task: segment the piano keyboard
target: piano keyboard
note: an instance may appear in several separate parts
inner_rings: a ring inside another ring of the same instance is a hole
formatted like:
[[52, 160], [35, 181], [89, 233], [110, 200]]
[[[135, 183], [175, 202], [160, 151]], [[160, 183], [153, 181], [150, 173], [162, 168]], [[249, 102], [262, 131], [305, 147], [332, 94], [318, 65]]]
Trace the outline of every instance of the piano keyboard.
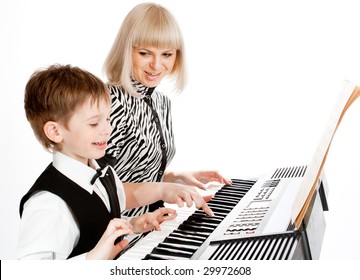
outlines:
[[214, 213], [214, 217], [210, 217], [205, 214], [203, 210], [198, 210], [193, 207], [189, 208], [184, 207], [177, 209], [178, 215], [174, 220], [168, 221], [161, 224], [161, 231], [154, 231], [150, 233], [131, 248], [119, 257], [119, 259], [132, 260], [137, 260], [141, 259], [150, 260], [190, 259], [198, 252], [199, 248], [205, 245], [209, 236], [252, 187], [256, 181], [252, 180], [244, 180], [232, 179], [233, 185], [231, 186], [226, 185], [215, 192], [214, 197], [207, 203]]

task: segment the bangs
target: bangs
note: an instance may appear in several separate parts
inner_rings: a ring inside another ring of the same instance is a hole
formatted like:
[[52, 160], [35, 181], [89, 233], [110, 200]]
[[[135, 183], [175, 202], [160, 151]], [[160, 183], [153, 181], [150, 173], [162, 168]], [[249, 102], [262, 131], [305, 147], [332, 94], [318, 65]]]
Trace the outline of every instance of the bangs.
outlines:
[[147, 47], [149, 46], [159, 48], [166, 48], [179, 50], [183, 50], [183, 40], [181, 32], [178, 28], [178, 26], [174, 23], [173, 19], [162, 13], [158, 11], [153, 11], [155, 12], [153, 15], [146, 17], [149, 20], [142, 20], [138, 21], [138, 25], [134, 29], [134, 36], [132, 41], [133, 43], [133, 47]]

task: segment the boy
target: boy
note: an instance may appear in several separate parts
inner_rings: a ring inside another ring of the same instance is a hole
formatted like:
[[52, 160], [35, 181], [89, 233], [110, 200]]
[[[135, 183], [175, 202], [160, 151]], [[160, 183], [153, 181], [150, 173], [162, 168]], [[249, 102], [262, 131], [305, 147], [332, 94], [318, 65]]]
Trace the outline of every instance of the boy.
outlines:
[[53, 65], [47, 69], [35, 72], [26, 85], [24, 102], [26, 116], [32, 127], [35, 135], [45, 149], [53, 153], [53, 161], [38, 178], [31, 189], [22, 199], [20, 205], [21, 219], [17, 259], [66, 259], [70, 258], [89, 259], [114, 259], [126, 246], [129, 241], [118, 238], [124, 235], [145, 232], [153, 229], [160, 230], [159, 224], [176, 216], [176, 211], [168, 208], [162, 208], [127, 221], [120, 219], [120, 211], [152, 203], [161, 199], [169, 203], [176, 203], [181, 207], [185, 202], [189, 207], [193, 202], [211, 216], [212, 212], [202, 197], [192, 188], [177, 184], [139, 183], [130, 187], [120, 182], [112, 168], [108, 166], [102, 172], [95, 160], [104, 156], [111, 129], [109, 118], [111, 108], [109, 94], [105, 85], [100, 79], [88, 72], [76, 67]]

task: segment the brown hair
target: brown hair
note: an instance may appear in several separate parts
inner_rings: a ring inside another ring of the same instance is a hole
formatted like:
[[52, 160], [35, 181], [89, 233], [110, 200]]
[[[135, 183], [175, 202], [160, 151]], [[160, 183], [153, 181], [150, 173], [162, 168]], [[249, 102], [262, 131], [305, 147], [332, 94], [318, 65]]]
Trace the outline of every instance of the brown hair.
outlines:
[[47, 151], [59, 150], [59, 147], [46, 136], [43, 129], [45, 124], [49, 121], [60, 122], [66, 127], [69, 120], [76, 109], [90, 99], [94, 103], [104, 99], [110, 102], [110, 97], [106, 85], [96, 76], [82, 69], [68, 65], [63, 66], [56, 64], [44, 69], [34, 72], [30, 78], [25, 88], [25, 92], [24, 105], [26, 116], [37, 138]]

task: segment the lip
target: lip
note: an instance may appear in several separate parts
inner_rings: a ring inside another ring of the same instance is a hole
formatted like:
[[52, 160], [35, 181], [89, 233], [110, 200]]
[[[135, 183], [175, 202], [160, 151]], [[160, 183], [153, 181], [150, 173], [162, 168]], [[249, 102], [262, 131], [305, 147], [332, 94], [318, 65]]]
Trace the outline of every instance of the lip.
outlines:
[[150, 72], [146, 71], [144, 71], [145, 75], [146, 75], [147, 79], [153, 81], [159, 79], [160, 76], [161, 78], [161, 72], [154, 74]]
[[97, 142], [93, 142], [92, 144], [101, 149], [106, 149], [107, 147], [107, 141], [99, 141]]

